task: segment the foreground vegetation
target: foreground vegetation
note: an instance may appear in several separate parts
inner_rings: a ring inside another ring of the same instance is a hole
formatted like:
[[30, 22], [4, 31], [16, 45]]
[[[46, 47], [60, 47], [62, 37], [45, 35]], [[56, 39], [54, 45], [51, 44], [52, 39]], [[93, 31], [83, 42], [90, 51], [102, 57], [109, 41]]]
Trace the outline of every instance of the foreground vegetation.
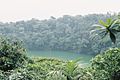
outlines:
[[103, 53], [98, 55], [94, 58], [91, 61], [91, 63], [89, 67], [82, 68], [79, 64], [79, 58], [78, 60], [68, 61], [67, 62], [56, 59], [42, 58], [36, 57], [31, 59], [25, 55], [26, 51], [22, 46], [21, 43], [16, 40], [12, 40], [3, 38], [0, 38], [0, 80], [119, 80], [120, 74], [120, 49], [116, 48], [111, 48]]

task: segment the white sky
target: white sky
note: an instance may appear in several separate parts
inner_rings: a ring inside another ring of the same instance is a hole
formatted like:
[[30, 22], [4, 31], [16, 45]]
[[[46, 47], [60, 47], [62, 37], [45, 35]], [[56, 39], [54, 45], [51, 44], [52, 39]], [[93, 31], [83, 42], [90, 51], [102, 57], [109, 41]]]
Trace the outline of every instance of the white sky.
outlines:
[[28, 20], [32, 18], [43, 19], [47, 19], [51, 16], [58, 17], [64, 15], [82, 15], [94, 13], [99, 13], [116, 12], [120, 12], [120, 0], [0, 0], [0, 21], [7, 22], [11, 21]]

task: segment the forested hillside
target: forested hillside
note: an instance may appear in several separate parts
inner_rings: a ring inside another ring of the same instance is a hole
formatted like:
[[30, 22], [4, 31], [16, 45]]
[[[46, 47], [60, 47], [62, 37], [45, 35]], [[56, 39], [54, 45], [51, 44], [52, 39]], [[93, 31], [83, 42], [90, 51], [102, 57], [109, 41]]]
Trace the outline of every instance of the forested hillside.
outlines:
[[[57, 18], [56, 18], [52, 16], [50, 19], [46, 20], [41, 20], [33, 19], [26, 21], [22, 21], [6, 23], [0, 23], [0, 34], [7, 36], [16, 37], [22, 40], [24, 40], [23, 41], [28, 49], [33, 50], [62, 50], [73, 51], [79, 53], [81, 53], [92, 54], [101, 52], [101, 50], [105, 50], [107, 48], [112, 45], [108, 37], [102, 40], [101, 41], [100, 36], [93, 38], [94, 34], [91, 35], [90, 33], [93, 28], [92, 25], [98, 23], [98, 20], [104, 20], [107, 18], [111, 17], [113, 15], [107, 14], [88, 14], [90, 15], [83, 16], [79, 15], [75, 16], [64, 15], [63, 17]], [[119, 47], [120, 43], [117, 43], [117, 47], [118, 45]], [[118, 40], [120, 39], [119, 37]]]

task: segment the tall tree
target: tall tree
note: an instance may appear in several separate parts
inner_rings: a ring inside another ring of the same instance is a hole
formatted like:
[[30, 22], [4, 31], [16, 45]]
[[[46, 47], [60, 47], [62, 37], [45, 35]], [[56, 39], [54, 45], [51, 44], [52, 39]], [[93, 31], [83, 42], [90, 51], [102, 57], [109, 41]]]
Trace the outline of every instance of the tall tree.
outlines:
[[94, 29], [95, 33], [97, 30], [100, 35], [102, 34], [102, 38], [103, 38], [107, 35], [109, 35], [111, 40], [115, 45], [116, 42], [116, 38], [115, 34], [119, 32], [120, 32], [120, 19], [119, 18], [115, 19], [110, 18], [106, 19], [105, 23], [103, 20], [99, 20], [99, 24], [95, 25], [92, 25], [98, 28], [95, 30]]

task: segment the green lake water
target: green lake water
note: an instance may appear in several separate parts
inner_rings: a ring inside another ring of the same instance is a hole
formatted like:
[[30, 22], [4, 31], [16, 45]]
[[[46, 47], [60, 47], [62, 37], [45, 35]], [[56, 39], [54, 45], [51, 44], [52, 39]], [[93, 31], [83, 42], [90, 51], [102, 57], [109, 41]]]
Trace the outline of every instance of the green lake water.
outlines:
[[53, 58], [57, 58], [58, 59], [67, 61], [68, 60], [73, 60], [81, 58], [79, 59], [81, 59], [80, 62], [86, 64], [88, 64], [92, 58], [93, 56], [92, 55], [80, 54], [70, 52], [64, 51], [29, 51], [28, 53], [30, 54], [27, 54], [31, 57], [42, 57]]

